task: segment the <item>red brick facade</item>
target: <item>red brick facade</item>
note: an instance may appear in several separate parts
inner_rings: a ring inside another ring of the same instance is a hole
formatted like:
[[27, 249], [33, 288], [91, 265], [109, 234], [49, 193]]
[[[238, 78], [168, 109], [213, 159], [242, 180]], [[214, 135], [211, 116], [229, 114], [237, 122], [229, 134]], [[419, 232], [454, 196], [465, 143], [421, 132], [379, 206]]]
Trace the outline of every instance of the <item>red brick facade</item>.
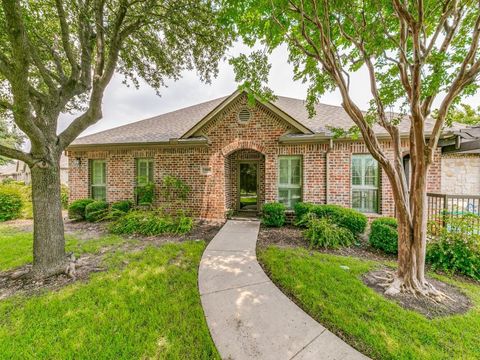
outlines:
[[[278, 157], [284, 155], [301, 155], [303, 160], [303, 201], [338, 204], [349, 207], [351, 203], [351, 154], [369, 153], [362, 141], [334, 141], [331, 150], [328, 143], [290, 144], [280, 144], [279, 137], [288, 132], [297, 132], [295, 128], [262, 105], [258, 104], [251, 110], [251, 119], [245, 123], [240, 123], [237, 118], [238, 111], [246, 105], [246, 97], [239, 97], [202, 127], [198, 134], [208, 138], [208, 145], [131, 145], [127, 147], [114, 146], [106, 147], [102, 146], [71, 150], [68, 153], [71, 166], [69, 170], [70, 192], [70, 200], [89, 197], [89, 159], [105, 159], [107, 163], [107, 202], [134, 198], [135, 174], [135, 158], [154, 158], [154, 180], [157, 185], [157, 205], [161, 205], [163, 201], [160, 191], [163, 177], [168, 174], [184, 180], [192, 189], [185, 206], [198, 218], [220, 219], [224, 217], [228, 209], [236, 209], [237, 197], [237, 165], [240, 160], [254, 160], [259, 162], [259, 203], [275, 201], [277, 196]], [[380, 200], [379, 213], [392, 216], [394, 209], [390, 187], [386, 176], [382, 173], [380, 181]], [[428, 175], [429, 191], [440, 191], [440, 151]], [[391, 153], [391, 143], [385, 140], [382, 144], [387, 153]]]

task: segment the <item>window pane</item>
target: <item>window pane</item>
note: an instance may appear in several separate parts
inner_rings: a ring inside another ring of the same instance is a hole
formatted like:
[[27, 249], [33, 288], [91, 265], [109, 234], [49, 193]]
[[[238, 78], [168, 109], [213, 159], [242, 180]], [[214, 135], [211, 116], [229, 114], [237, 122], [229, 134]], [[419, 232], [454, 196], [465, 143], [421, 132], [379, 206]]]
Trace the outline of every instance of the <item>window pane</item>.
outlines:
[[378, 165], [376, 161], [372, 158], [366, 158], [365, 161], [365, 179], [364, 184], [366, 185], [375, 186], [377, 185], [378, 173]]
[[377, 161], [370, 155], [352, 155], [352, 208], [365, 212], [378, 212], [378, 179], [379, 173]]
[[296, 159], [291, 159], [290, 166], [291, 164], [291, 175], [290, 184], [296, 185], [300, 185], [301, 183], [301, 162], [299, 158], [294, 158]]
[[92, 186], [92, 198], [95, 200], [106, 200], [106, 187], [104, 186]]
[[154, 172], [153, 168], [154, 164], [153, 160], [149, 160], [148, 165], [148, 181], [153, 183], [154, 179]]
[[288, 193], [289, 193], [288, 189], [279, 189], [279, 197], [278, 201], [281, 203], [286, 204], [284, 205], [288, 206]]
[[355, 209], [360, 210], [362, 207], [362, 191], [360, 190], [353, 190], [352, 193], [352, 208]]
[[296, 188], [294, 189], [290, 189], [290, 192], [289, 207], [292, 208], [294, 207], [296, 203], [301, 201], [301, 190], [300, 188]]
[[365, 211], [370, 212], [376, 212], [377, 210], [377, 203], [378, 205], [377, 198], [377, 190], [367, 190], [365, 191], [364, 192], [364, 205]]
[[104, 185], [106, 182], [106, 165], [104, 161], [94, 160], [92, 163], [92, 184], [95, 185]]
[[279, 183], [282, 184], [289, 184], [288, 178], [289, 168], [289, 163], [288, 159], [280, 159], [279, 166], [280, 166], [279, 177]]

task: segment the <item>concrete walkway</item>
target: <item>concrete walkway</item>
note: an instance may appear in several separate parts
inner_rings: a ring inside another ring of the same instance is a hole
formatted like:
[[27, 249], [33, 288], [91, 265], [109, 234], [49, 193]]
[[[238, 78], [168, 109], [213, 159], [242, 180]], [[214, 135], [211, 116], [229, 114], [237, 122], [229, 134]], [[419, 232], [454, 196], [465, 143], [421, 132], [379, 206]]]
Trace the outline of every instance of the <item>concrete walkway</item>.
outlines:
[[257, 261], [255, 249], [259, 226], [259, 221], [237, 221], [229, 220], [206, 248], [202, 258], [199, 271], [199, 287], [203, 308], [212, 337], [222, 358], [235, 360], [248, 359], [368, 359], [351, 347], [314, 320], [297, 306], [276, 287], [265, 274]]

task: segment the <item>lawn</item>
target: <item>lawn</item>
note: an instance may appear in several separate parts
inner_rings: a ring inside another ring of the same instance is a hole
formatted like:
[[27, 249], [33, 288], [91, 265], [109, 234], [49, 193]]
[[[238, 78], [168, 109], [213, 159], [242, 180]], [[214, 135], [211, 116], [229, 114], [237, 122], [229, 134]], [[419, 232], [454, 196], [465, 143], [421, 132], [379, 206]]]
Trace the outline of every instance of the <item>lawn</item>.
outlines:
[[[269, 273], [272, 280], [299, 304], [312, 316], [365, 354], [376, 359], [480, 359], [480, 285], [440, 278], [445, 282], [449, 282], [457, 286], [472, 299], [475, 306], [465, 314], [429, 320], [420, 314], [402, 308], [394, 302], [387, 300], [363, 284], [360, 278], [362, 274], [380, 265], [376, 262], [347, 257], [318, 253], [299, 248], [282, 248], [272, 246], [258, 251], [259, 258]], [[347, 270], [339, 266], [349, 266]]]
[[[4, 225], [0, 225], [0, 271], [11, 269], [32, 262], [32, 254], [33, 238], [31, 232], [22, 231], [15, 228]], [[119, 244], [126, 241], [124, 238], [112, 235], [106, 235], [99, 238], [81, 240], [76, 237], [71, 235], [66, 235], [66, 252], [74, 252], [77, 256], [86, 253], [97, 253], [102, 247]]]
[[[92, 274], [89, 282], [77, 282], [59, 290], [31, 297], [17, 296], [0, 302], [0, 358], [17, 359], [146, 359], [154, 358], [169, 359], [219, 359], [218, 354], [211, 339], [204, 317], [197, 286], [197, 274], [199, 262], [205, 246], [203, 240], [179, 243], [168, 243], [158, 247], [151, 246], [141, 251], [126, 252], [119, 250], [107, 255], [105, 259], [106, 272]], [[20, 234], [14, 230], [6, 231], [2, 227], [0, 234], [0, 252], [2, 256], [2, 268], [17, 266], [30, 260], [28, 252], [31, 248], [31, 234]], [[105, 237], [84, 242], [73, 238], [69, 239], [69, 248], [77, 252], [96, 252], [103, 246], [119, 242], [121, 238]]]

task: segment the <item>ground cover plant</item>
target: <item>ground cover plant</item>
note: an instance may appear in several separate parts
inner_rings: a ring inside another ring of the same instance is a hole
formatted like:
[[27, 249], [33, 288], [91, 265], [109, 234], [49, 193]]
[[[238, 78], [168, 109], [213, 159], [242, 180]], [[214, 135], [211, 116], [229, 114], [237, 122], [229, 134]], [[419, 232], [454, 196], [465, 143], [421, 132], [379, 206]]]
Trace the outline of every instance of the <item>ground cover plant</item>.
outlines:
[[355, 242], [355, 238], [352, 232], [346, 228], [340, 226], [336, 224], [328, 218], [318, 218], [312, 214], [306, 224], [307, 229], [304, 231], [304, 235], [312, 247], [317, 248], [333, 248], [333, 249], [345, 246], [350, 246]]
[[183, 234], [189, 232], [193, 227], [194, 223], [193, 219], [182, 212], [173, 215], [163, 212], [161, 209], [148, 211], [139, 210], [130, 211], [130, 212], [119, 218], [109, 226], [109, 230], [114, 234], [137, 234], [149, 236], [164, 234]]
[[[156, 247], [151, 246], [132, 252], [120, 249], [108, 254], [103, 262], [106, 271], [91, 274], [88, 280], [71, 284], [56, 291], [43, 292], [33, 297], [16, 296], [0, 301], [0, 353], [2, 358], [21, 359], [55, 359], [78, 358], [113, 359], [153, 358], [172, 359], [188, 358], [195, 359], [219, 359], [206, 325], [197, 288], [197, 269], [205, 245], [204, 241], [189, 241], [181, 243], [169, 243]], [[2, 227], [0, 234], [0, 271], [31, 261], [32, 233]], [[123, 240], [117, 236], [111, 235], [86, 241], [67, 236], [67, 251], [92, 253]]]
[[368, 356], [377, 359], [469, 359], [480, 358], [480, 347], [477, 340], [480, 335], [480, 285], [468, 282], [441, 277], [442, 281], [451, 283], [461, 289], [472, 301], [472, 308], [463, 314], [430, 319], [416, 312], [405, 309], [365, 285], [361, 276], [384, 264], [377, 261], [368, 261], [354, 258], [314, 252], [301, 248], [279, 248], [275, 246], [259, 249], [258, 258], [272, 279], [281, 289], [314, 318]]

